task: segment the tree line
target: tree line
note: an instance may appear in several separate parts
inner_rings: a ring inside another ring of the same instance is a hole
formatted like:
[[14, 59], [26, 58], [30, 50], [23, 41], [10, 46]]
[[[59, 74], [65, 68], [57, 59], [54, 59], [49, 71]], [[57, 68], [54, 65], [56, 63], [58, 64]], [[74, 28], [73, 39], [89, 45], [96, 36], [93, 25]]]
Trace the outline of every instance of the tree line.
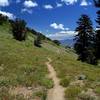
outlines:
[[22, 20], [17, 18], [14, 20], [9, 19], [8, 17], [2, 14], [0, 14], [0, 25], [2, 25], [7, 22], [8, 23], [9, 22], [11, 26], [11, 30], [12, 32], [13, 38], [19, 41], [25, 41], [27, 39], [28, 33], [29, 32], [30, 32], [35, 35], [36, 35], [36, 37], [34, 41], [33, 41], [35, 46], [40, 47], [41, 47], [42, 41], [42, 40], [46, 40], [45, 39], [50, 41], [52, 40], [46, 37], [46, 36], [39, 32], [36, 32], [35, 30], [28, 27], [27, 26], [27, 22], [26, 24], [25, 20]]
[[[97, 65], [98, 61], [100, 58], [100, 10], [98, 10], [97, 13], [97, 17], [96, 21], [97, 25], [97, 28], [98, 29], [94, 30], [92, 22], [88, 15], [85, 14], [81, 15], [81, 16], [77, 22], [78, 27], [77, 25], [75, 32], [76, 31], [78, 33], [75, 37], [75, 43], [74, 48], [76, 52], [78, 55], [78, 60], [83, 61], [81, 62], [86, 62], [90, 64]], [[14, 38], [15, 39], [19, 41], [25, 41], [28, 35], [27, 33], [30, 32], [35, 35], [37, 36], [35, 40], [34, 41], [34, 45], [38, 47], [42, 47], [41, 44], [42, 44], [42, 40], [48, 39], [46, 40], [52, 41], [51, 39], [48, 38], [39, 32], [36, 32], [35, 30], [28, 27], [27, 28], [27, 23], [23, 20], [20, 19], [10, 20], [8, 17], [1, 14], [0, 15], [0, 25], [1, 25], [6, 22], [10, 22], [11, 26], [12, 33]], [[100, 8], [100, 0], [94, 0], [95, 6], [98, 8]], [[60, 45], [60, 42], [56, 40], [53, 41], [57, 46], [58, 45]]]
[[[76, 52], [78, 55], [78, 60], [83, 61], [81, 62], [86, 62], [90, 64], [97, 65], [98, 61], [100, 58], [100, 10], [99, 10], [95, 13], [97, 13], [97, 18], [96, 20], [97, 26], [96, 30], [93, 29], [93, 25], [91, 20], [88, 15], [85, 14], [81, 15], [81, 16], [77, 22], [77, 25], [79, 26], [77, 26], [75, 31], [78, 33], [75, 37], [75, 41], [76, 41], [74, 45], [74, 48]], [[100, 0], [94, 0], [95, 6], [95, 7], [100, 8]]]
[[60, 45], [60, 42], [57, 40], [52, 41], [52, 40], [41, 33], [40, 32], [36, 32], [35, 30], [28, 27], [27, 26], [27, 22], [26, 24], [25, 20], [22, 20], [17, 18], [14, 20], [10, 20], [7, 16], [0, 14], [0, 25], [2, 25], [4, 23], [9, 22], [11, 25], [11, 29], [14, 39], [18, 40], [19, 41], [25, 41], [27, 38], [28, 34], [26, 33], [30, 32], [35, 35], [36, 35], [36, 37], [34, 41], [34, 45], [38, 47], [42, 47], [41, 44], [42, 44], [42, 40], [48, 40], [53, 42], [57, 45]]

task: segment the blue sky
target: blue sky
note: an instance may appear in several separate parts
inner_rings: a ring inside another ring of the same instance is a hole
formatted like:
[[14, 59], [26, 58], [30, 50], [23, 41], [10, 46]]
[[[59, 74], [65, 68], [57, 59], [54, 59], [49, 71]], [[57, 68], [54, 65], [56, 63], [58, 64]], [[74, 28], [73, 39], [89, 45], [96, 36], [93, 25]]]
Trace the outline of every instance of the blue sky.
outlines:
[[95, 28], [96, 24], [95, 21], [96, 17], [96, 13], [97, 9], [94, 7], [93, 0], [0, 0], [0, 13], [4, 14], [8, 16], [12, 19], [17, 17], [25, 20], [26, 21], [28, 26], [35, 29], [36, 30], [41, 32], [47, 36], [48, 36], [53, 39], [57, 39], [59, 40], [69, 38], [76, 34], [74, 32], [76, 26], [76, 22], [82, 13], [83, 14], [88, 14], [92, 20]]

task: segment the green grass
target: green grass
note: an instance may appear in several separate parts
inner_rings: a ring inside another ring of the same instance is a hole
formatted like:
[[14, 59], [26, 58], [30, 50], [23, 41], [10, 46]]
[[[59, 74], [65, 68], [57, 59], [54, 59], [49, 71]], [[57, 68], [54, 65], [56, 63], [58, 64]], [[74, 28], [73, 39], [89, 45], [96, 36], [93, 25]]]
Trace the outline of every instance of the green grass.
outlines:
[[[10, 29], [10, 24], [5, 24], [2, 26], [0, 26], [0, 87], [4, 86], [8, 87], [13, 86], [19, 86], [19, 85], [28, 87], [31, 86], [41, 86], [46, 88], [47, 89], [53, 87], [53, 82], [47, 77], [48, 73], [47, 67], [45, 63], [47, 61], [47, 57], [50, 57], [52, 60], [52, 64], [57, 72], [58, 77], [61, 79], [61, 84], [65, 86], [66, 86], [72, 81], [74, 81], [76, 77], [82, 74], [86, 75], [87, 78], [84, 83], [86, 88], [95, 88], [95, 82], [100, 82], [100, 67], [98, 66], [94, 66], [84, 63], [77, 61], [77, 56], [73, 51], [69, 49], [65, 49], [61, 46], [58, 46], [53, 43], [50, 41], [43, 41], [42, 48], [39, 48], [35, 47], [33, 41], [36, 37], [37, 36], [30, 34], [32, 33], [28, 33], [28, 37], [26, 41], [21, 42], [14, 40]], [[70, 81], [69, 83], [68, 80], [66, 78], [70, 79]], [[97, 92], [100, 90], [96, 89], [96, 93]]]
[[66, 78], [62, 78], [64, 79], [61, 79], [60, 84], [64, 87], [68, 87], [70, 83], [70, 79]]
[[74, 100], [81, 92], [82, 91], [80, 87], [74, 87], [76, 86], [72, 87], [73, 86], [69, 87], [65, 90], [65, 96], [66, 98]]
[[[2, 26], [0, 26], [0, 86], [7, 86], [14, 85], [12, 86], [21, 85], [26, 86], [39, 85], [44, 86], [48, 88], [52, 87], [52, 81], [45, 76], [49, 73], [48, 72], [47, 67], [45, 63], [47, 60], [47, 54], [50, 53], [43, 48], [39, 49], [33, 45], [32, 38], [31, 36], [27, 36], [29, 37], [28, 38], [25, 42], [21, 42], [14, 40], [11, 34], [8, 26], [4, 25]], [[6, 27], [5, 29], [3, 28]], [[36, 36], [32, 36], [34, 37]], [[30, 38], [31, 37], [31, 40]], [[34, 38], [33, 39], [34, 41]]]

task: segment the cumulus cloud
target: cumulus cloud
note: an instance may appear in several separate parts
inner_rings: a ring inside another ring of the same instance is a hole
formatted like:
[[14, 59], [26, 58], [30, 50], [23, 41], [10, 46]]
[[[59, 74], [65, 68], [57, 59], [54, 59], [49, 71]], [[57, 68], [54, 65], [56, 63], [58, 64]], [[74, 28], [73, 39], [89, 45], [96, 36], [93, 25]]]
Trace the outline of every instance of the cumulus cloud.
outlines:
[[24, 3], [24, 5], [26, 8], [30, 8], [37, 7], [39, 5], [37, 3], [30, 0], [26, 0]]
[[56, 3], [57, 5], [57, 7], [62, 7], [64, 5], [60, 3]]
[[7, 16], [10, 18], [8, 19], [12, 19], [16, 18], [14, 15], [14, 14], [8, 12], [2, 11], [0, 11], [0, 14], [4, 14], [2, 15]]
[[51, 26], [49, 27], [55, 28], [53, 29], [65, 30], [69, 30], [69, 28], [64, 28], [64, 25], [62, 24], [53, 23], [49, 25]]
[[81, 4], [79, 5], [81, 6], [85, 6], [92, 5], [92, 3], [90, 2], [85, 1], [87, 0], [82, 0]]
[[76, 31], [62, 31], [58, 32], [54, 34], [50, 34], [46, 35], [48, 37], [52, 39], [53, 40], [61, 40], [70, 39], [74, 37], [77, 33], [74, 32]]
[[7, 0], [0, 0], [0, 6], [2, 7], [9, 6], [9, 1]]
[[32, 14], [32, 9], [28, 9], [24, 8], [21, 10], [22, 13], [25, 12]]
[[79, 0], [61, 0], [61, 2], [63, 2], [67, 5], [72, 5], [78, 1]]
[[27, 12], [31, 14], [32, 14], [32, 8], [37, 7], [38, 6], [37, 2], [33, 2], [32, 0], [25, 0], [24, 3], [24, 8], [20, 11], [23, 12]]
[[82, 0], [81, 4], [79, 5], [84, 6], [88, 6], [88, 4], [86, 0]]
[[47, 9], [53, 9], [53, 6], [51, 5], [44, 5], [44, 8]]

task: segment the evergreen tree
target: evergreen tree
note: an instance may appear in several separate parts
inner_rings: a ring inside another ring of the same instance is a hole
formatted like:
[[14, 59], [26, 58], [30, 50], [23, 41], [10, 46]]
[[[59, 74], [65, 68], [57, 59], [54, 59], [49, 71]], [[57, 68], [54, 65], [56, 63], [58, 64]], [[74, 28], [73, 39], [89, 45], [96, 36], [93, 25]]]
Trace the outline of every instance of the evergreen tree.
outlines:
[[26, 22], [23, 20], [16, 19], [15, 22], [12, 23], [12, 29], [13, 35], [15, 39], [21, 41], [26, 39]]
[[8, 20], [8, 17], [1, 14], [0, 15], [0, 25], [1, 25]]
[[[97, 17], [96, 21], [98, 25], [97, 27], [96, 34], [96, 55], [97, 59], [100, 59], [100, 10], [98, 10], [97, 13]], [[94, 0], [95, 4], [96, 7], [99, 8], [100, 8], [100, 0]]]
[[94, 0], [95, 5], [96, 7], [100, 7], [100, 0]]
[[75, 37], [76, 42], [74, 46], [74, 50], [75, 49], [77, 54], [79, 55], [78, 60], [82, 60], [80, 61], [85, 62], [92, 64], [96, 64], [97, 63], [95, 55], [94, 44], [94, 40], [95, 34], [93, 30], [92, 23], [90, 19], [87, 15], [81, 15], [81, 16], [77, 22], [78, 26], [75, 31], [78, 33]]
[[39, 32], [35, 41], [34, 39], [34, 45], [38, 47], [41, 47], [41, 42], [42, 38], [40, 33]]
[[53, 40], [54, 43], [59, 46], [61, 44], [60, 41], [56, 40]]

